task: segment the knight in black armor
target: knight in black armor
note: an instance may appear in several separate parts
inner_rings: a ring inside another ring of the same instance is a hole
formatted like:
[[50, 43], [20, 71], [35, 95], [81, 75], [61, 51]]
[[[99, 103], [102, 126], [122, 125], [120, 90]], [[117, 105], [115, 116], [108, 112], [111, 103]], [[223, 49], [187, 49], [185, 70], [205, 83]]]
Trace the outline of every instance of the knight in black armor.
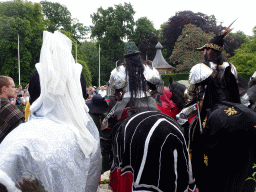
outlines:
[[[241, 192], [253, 192], [255, 184], [251, 181], [245, 180], [252, 175], [252, 168], [256, 155], [255, 150], [256, 146], [253, 138], [256, 136], [256, 114], [250, 109], [241, 104], [238, 86], [238, 76], [235, 66], [225, 61], [222, 53], [224, 46], [224, 39], [230, 32], [230, 25], [221, 35], [214, 38], [211, 41], [198, 49], [204, 52], [205, 61], [192, 67], [190, 72], [189, 79], [190, 85], [185, 92], [187, 102], [187, 106], [177, 115], [178, 123], [183, 124], [190, 121], [188, 145], [191, 156], [192, 166], [197, 186], [200, 192], [213, 192], [218, 191]], [[193, 122], [190, 118], [196, 115]], [[242, 138], [247, 141], [239, 142]]]
[[[190, 86], [186, 89], [184, 94], [186, 102], [187, 107], [182, 110], [177, 116], [178, 123], [182, 125], [186, 123], [187, 121], [191, 122], [191, 119], [196, 116], [198, 117], [199, 111], [201, 112], [201, 116], [205, 114], [205, 109], [209, 108], [212, 104], [216, 102], [214, 99], [218, 98], [218, 100], [225, 100], [233, 102], [240, 103], [240, 99], [238, 87], [238, 78], [237, 71], [234, 65], [226, 61], [224, 56], [222, 52], [224, 48], [224, 39], [231, 31], [230, 27], [233, 23], [219, 36], [215, 37], [206, 44], [197, 49], [203, 52], [205, 58], [204, 62], [195, 65], [190, 69], [189, 80]], [[216, 97], [213, 97], [206, 93], [213, 90], [213, 87], [218, 88], [216, 93]], [[208, 85], [211, 84], [211, 86]]]

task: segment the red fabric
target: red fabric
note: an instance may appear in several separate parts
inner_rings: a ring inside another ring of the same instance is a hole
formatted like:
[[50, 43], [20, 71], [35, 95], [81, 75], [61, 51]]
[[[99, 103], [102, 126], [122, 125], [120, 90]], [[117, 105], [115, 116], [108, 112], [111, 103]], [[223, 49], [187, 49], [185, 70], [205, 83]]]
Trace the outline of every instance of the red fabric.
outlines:
[[196, 185], [193, 186], [195, 187], [191, 189], [190, 187], [188, 190], [188, 192], [198, 192], [197, 187], [196, 189]]
[[128, 112], [135, 109], [135, 107], [133, 106], [131, 107], [127, 107], [125, 108], [119, 121], [121, 121], [127, 118], [128, 116], [129, 118], [129, 116]]
[[160, 98], [160, 102], [161, 102], [163, 107], [168, 109], [172, 109], [172, 108], [176, 107], [176, 104], [171, 100], [172, 94], [168, 89], [167, 87], [164, 87], [164, 94], [163, 94], [159, 96]]
[[106, 100], [105, 98], [105, 100], [109, 106], [110, 100], [109, 96]]
[[[188, 119], [188, 120], [189, 125], [192, 121], [198, 114], [195, 114], [195, 115], [191, 117]], [[201, 109], [200, 105], [199, 107], [199, 111]], [[196, 109], [197, 107], [199, 105], [196, 105]]]
[[192, 121], [197, 115], [197, 114], [188, 119], [188, 120], [189, 125]]
[[109, 185], [113, 191], [114, 192], [131, 192], [134, 190], [132, 189], [133, 183], [133, 174], [130, 172], [126, 172], [122, 174], [121, 173], [121, 168], [117, 168], [112, 171], [111, 170], [110, 177], [110, 181]]
[[175, 120], [176, 120], [176, 115], [177, 115], [179, 110], [177, 106], [171, 109], [172, 110], [163, 107], [157, 104], [158, 109], [163, 113], [171, 117]]
[[159, 97], [161, 105], [157, 104], [158, 109], [163, 113], [171, 117], [176, 120], [176, 115], [177, 115], [179, 110], [176, 104], [171, 100], [172, 94], [168, 89], [169, 88], [164, 87], [164, 94], [160, 95]]

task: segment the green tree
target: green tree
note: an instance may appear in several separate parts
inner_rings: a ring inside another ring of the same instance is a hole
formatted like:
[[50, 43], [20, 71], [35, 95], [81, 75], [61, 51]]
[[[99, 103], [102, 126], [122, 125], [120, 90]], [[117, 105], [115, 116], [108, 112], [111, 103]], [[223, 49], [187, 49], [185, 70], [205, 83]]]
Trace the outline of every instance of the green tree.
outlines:
[[191, 68], [194, 65], [199, 62], [202, 62], [204, 58], [202, 52], [198, 51], [197, 49], [209, 41], [209, 39], [213, 38], [214, 35], [211, 33], [208, 34], [202, 31], [202, 29], [191, 24], [187, 24], [189, 25], [185, 25], [181, 35], [179, 37], [174, 47], [173, 52], [170, 58], [170, 62], [174, 64], [175, 64], [176, 68], [175, 72], [188, 72]]
[[101, 78], [102, 82], [107, 82], [109, 78], [111, 70], [115, 67], [116, 60], [123, 60], [124, 52], [123, 48], [125, 39], [130, 37], [133, 32], [133, 29], [135, 24], [133, 16], [135, 13], [131, 4], [124, 3], [124, 5], [120, 4], [113, 7], [108, 7], [107, 9], [99, 8], [96, 13], [94, 13], [91, 15], [93, 26], [91, 26], [91, 37], [97, 39], [97, 45], [101, 44], [100, 45], [101, 49], [100, 51], [102, 64], [102, 70], [104, 73]]
[[[191, 11], [180, 11], [182, 12], [177, 12], [174, 17], [169, 18], [168, 25], [163, 29], [164, 40], [162, 43], [163, 47], [167, 49], [167, 53], [170, 57], [174, 48], [174, 46], [183, 29], [185, 25], [190, 24], [188, 23], [193, 24], [200, 28], [206, 33], [212, 32], [216, 35], [221, 35], [221, 32], [227, 27], [222, 26], [222, 23], [221, 23], [217, 25], [217, 20], [215, 16], [213, 15], [208, 16], [208, 15], [201, 13], [194, 13]], [[234, 50], [240, 47], [241, 43], [240, 36], [238, 36], [234, 38], [230, 35], [225, 39], [226, 41], [227, 46], [224, 47], [225, 51], [227, 52], [229, 56], [233, 56], [234, 54]]]
[[43, 18], [42, 9], [40, 4], [24, 1], [26, 2], [16, 0], [12, 1], [0, 2], [0, 74], [9, 76], [13, 78], [17, 85], [19, 81], [18, 64], [18, 34], [19, 36], [20, 60], [21, 83], [24, 87], [30, 80], [30, 76], [35, 68], [35, 64], [39, 61], [40, 51], [42, 43], [41, 35], [44, 29], [45, 24], [42, 19]]
[[163, 31], [166, 26], [167, 28], [168, 22], [163, 22], [165, 23], [161, 24], [160, 28], [157, 33], [158, 33], [159, 39], [159, 40], [163, 46], [162, 50], [162, 54], [166, 61], [170, 60], [169, 59], [168, 54], [168, 47], [163, 45], [162, 43], [167, 41], [166, 40], [164, 36], [163, 35]]
[[99, 73], [99, 52], [97, 46], [98, 46], [95, 42], [91, 41], [84, 41], [81, 45], [81, 49], [83, 53], [84, 57], [83, 60], [86, 61], [86, 62], [91, 73], [91, 77], [92, 79], [91, 83], [96, 86], [98, 85]]
[[138, 19], [135, 24], [136, 27], [134, 33], [129, 37], [137, 44], [138, 44], [143, 40], [149, 38], [151, 35], [151, 33], [157, 33], [157, 31], [154, 27], [153, 23], [146, 17], [142, 17]]
[[235, 65], [237, 69], [238, 72], [245, 72], [249, 75], [253, 74], [256, 68], [256, 31], [254, 31], [254, 35], [246, 38], [240, 49], [238, 49], [235, 51], [235, 55], [228, 60]]
[[71, 33], [73, 36], [77, 41], [85, 39], [85, 35], [87, 35], [89, 28], [80, 23], [78, 19], [73, 19], [70, 12], [66, 6], [56, 2], [55, 3], [51, 2], [49, 2], [45, 0], [40, 2], [43, 8], [43, 12], [45, 16], [45, 20], [47, 24], [47, 30], [51, 32], [53, 32], [57, 30], [63, 30]]
[[138, 47], [141, 52], [141, 56], [144, 60], [148, 59], [153, 61], [156, 51], [155, 47], [158, 42], [157, 30], [154, 27], [152, 22], [146, 17], [140, 17], [136, 22], [136, 27], [134, 32], [130, 37], [130, 39], [134, 41], [138, 46]]
[[241, 48], [242, 43], [245, 43], [247, 36], [241, 31], [239, 31], [235, 33], [230, 33], [225, 39], [227, 46], [225, 46], [225, 50], [228, 54], [229, 52], [229, 57], [231, 57], [235, 55], [235, 50], [239, 48]]
[[85, 78], [87, 85], [87, 87], [92, 84], [92, 79], [90, 70], [88, 66], [85, 61], [79, 60], [77, 62], [82, 65], [83, 69], [82, 68], [82, 73]]
[[170, 56], [171, 55], [174, 48], [176, 42], [179, 37], [180, 36], [185, 25], [190, 24], [196, 25], [196, 26], [201, 28], [203, 31], [207, 33], [212, 32], [216, 34], [220, 31], [219, 28], [216, 28], [216, 24], [212, 22], [216, 21], [215, 20], [213, 16], [208, 16], [204, 14], [199, 12], [195, 13], [191, 11], [180, 11], [175, 14], [175, 16], [170, 17], [168, 23], [168, 25], [164, 28], [163, 33], [163, 34], [165, 41], [161, 44], [166, 48], [167, 48], [168, 53], [166, 53]]
[[164, 40], [165, 42], [165, 37], [163, 35], [163, 31], [166, 26], [167, 28], [168, 22], [166, 22], [162, 24], [161, 25], [159, 30], [157, 30], [157, 34], [159, 35], [159, 41], [163, 42]]

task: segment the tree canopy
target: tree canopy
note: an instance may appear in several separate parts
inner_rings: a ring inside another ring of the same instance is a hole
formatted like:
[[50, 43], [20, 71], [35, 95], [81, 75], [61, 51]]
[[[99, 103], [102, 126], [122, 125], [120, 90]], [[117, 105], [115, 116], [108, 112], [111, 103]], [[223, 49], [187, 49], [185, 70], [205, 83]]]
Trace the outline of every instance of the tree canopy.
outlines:
[[[205, 14], [201, 13], [194, 13], [191, 11], [180, 11], [182, 12], [177, 12], [174, 17], [169, 18], [168, 25], [164, 28], [163, 32], [163, 36], [164, 40], [163, 40], [162, 44], [166, 49], [167, 47], [167, 55], [171, 55], [175, 44], [183, 29], [185, 25], [189, 24], [189, 23], [201, 28], [205, 33], [207, 33], [211, 32], [216, 35], [220, 35], [221, 33], [226, 27], [222, 26], [222, 24], [217, 25], [217, 20], [215, 16], [213, 15], [209, 16]], [[226, 40], [227, 46], [224, 47], [229, 56], [233, 56], [234, 54], [234, 50], [240, 47], [242, 42], [241, 38], [241, 34], [236, 36], [230, 36], [226, 38]]]
[[135, 26], [136, 27], [135, 30], [130, 37], [136, 44], [138, 44], [143, 40], [151, 36], [151, 33], [157, 33], [156, 29], [154, 27], [153, 23], [146, 17], [141, 17], [136, 21]]
[[[50, 22], [43, 19], [42, 7], [39, 3], [35, 3], [24, 1], [15, 0], [13, 1], [0, 2], [0, 70], [1, 74], [9, 76], [13, 78], [15, 83], [18, 84], [19, 80], [18, 59], [18, 37], [19, 35], [20, 65], [21, 83], [24, 87], [30, 81], [30, 77], [33, 72], [35, 68], [35, 64], [39, 62], [40, 52], [42, 44], [42, 33], [45, 29], [45, 26]], [[83, 52], [81, 51], [79, 42], [76, 47], [76, 40], [74, 36], [71, 32], [62, 30], [61, 31], [72, 40], [73, 46], [72, 52], [73, 56], [79, 60], [83, 58]], [[91, 77], [90, 72], [86, 64], [82, 60], [81, 63], [83, 66], [83, 73], [87, 74], [83, 76], [88, 76], [86, 80], [91, 84]]]
[[196, 49], [200, 47], [209, 41], [214, 35], [211, 33], [206, 33], [200, 28], [195, 25], [189, 24], [187, 24], [182, 31], [182, 33], [177, 40], [174, 47], [172, 55], [170, 57], [170, 62], [174, 64], [175, 64], [176, 67], [175, 72], [188, 72], [191, 68], [191, 67], [197, 63], [202, 62], [204, 58], [202, 52]]
[[133, 32], [133, 29], [135, 24], [133, 16], [135, 13], [131, 4], [124, 3], [124, 5], [120, 4], [113, 7], [108, 7], [107, 9], [99, 8], [96, 13], [94, 13], [91, 15], [93, 26], [91, 26], [91, 35], [93, 38], [97, 38], [97, 44], [100, 45], [101, 51], [100, 49], [102, 67], [102, 71], [103, 71], [101, 79], [104, 84], [108, 81], [110, 74], [111, 70], [115, 67], [116, 60], [123, 60], [124, 54], [124, 40], [130, 37]]
[[21, 81], [23, 86], [29, 82], [30, 76], [35, 68], [35, 64], [39, 61], [40, 49], [42, 44], [41, 35], [44, 29], [43, 15], [41, 6], [37, 3], [28, 2], [24, 2], [17, 0], [12, 1], [0, 2], [0, 64], [0, 68], [1, 74], [9, 76], [13, 78], [15, 83], [18, 84], [19, 80], [18, 65], [18, 36], [19, 34], [20, 63]]
[[235, 51], [235, 55], [231, 58], [230, 57], [229, 61], [234, 64], [239, 72], [245, 72], [249, 75], [252, 75], [254, 72], [256, 68], [256, 31], [254, 31], [254, 36], [245, 38], [245, 41], [240, 48]]
[[153, 23], [146, 17], [140, 17], [136, 22], [136, 27], [134, 32], [130, 37], [130, 39], [134, 41], [138, 46], [138, 47], [141, 52], [141, 57], [145, 60], [150, 59], [148, 60], [153, 60], [155, 56], [156, 51], [155, 47], [158, 42], [157, 30], [154, 27]]
[[194, 13], [191, 11], [180, 11], [182, 12], [178, 12], [173, 16], [169, 18], [168, 25], [164, 28], [163, 32], [164, 42], [162, 42], [163, 46], [169, 47], [168, 48], [168, 53], [170, 56], [172, 52], [176, 41], [181, 34], [183, 29], [185, 25], [189, 24], [189, 23], [201, 28], [203, 31], [207, 33], [212, 31], [216, 24], [214, 22], [214, 17], [210, 17], [202, 13]]
[[78, 19], [73, 19], [70, 12], [66, 6], [56, 2], [49, 2], [45, 0], [40, 2], [43, 8], [44, 18], [46, 22], [47, 26], [46, 27], [48, 31], [53, 32], [57, 30], [63, 30], [71, 33], [76, 41], [79, 41], [85, 39], [85, 35], [87, 35], [89, 28], [80, 23]]
[[[96, 86], [97, 84], [98, 86], [99, 70], [99, 52], [97, 48], [97, 44], [94, 42], [88, 41], [84, 41], [81, 45], [81, 49], [83, 53], [84, 57], [83, 60], [86, 61], [86, 62], [91, 73], [91, 84]], [[88, 85], [90, 85], [89, 83]]]
[[106, 40], [113, 39], [113, 41], [118, 41], [122, 40], [127, 37], [128, 37], [132, 34], [134, 25], [135, 25], [134, 19], [133, 17], [135, 13], [131, 4], [125, 3], [123, 4], [125, 5], [120, 4], [118, 5], [114, 5], [114, 7], [109, 7], [104, 10], [101, 6], [97, 11], [97, 13], [93, 13], [91, 16], [93, 25], [95, 26], [91, 26], [91, 36], [93, 37], [97, 37], [99, 41], [100, 40]]
[[241, 47], [242, 43], [244, 43], [245, 42], [247, 37], [246, 36], [243, 32], [239, 31], [235, 33], [230, 33], [225, 39], [226, 44], [225, 49], [225, 50], [229, 55], [229, 57], [231, 57], [235, 55], [235, 50]]

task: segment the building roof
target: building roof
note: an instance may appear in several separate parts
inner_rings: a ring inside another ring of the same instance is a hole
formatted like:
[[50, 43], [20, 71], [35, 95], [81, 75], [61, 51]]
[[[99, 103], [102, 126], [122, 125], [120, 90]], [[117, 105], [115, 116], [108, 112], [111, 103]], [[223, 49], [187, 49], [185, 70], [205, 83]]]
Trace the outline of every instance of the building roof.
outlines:
[[172, 66], [167, 63], [163, 56], [161, 51], [162, 47], [161, 43], [159, 41], [155, 47], [157, 49], [155, 57], [153, 61], [153, 67], [157, 68], [155, 69], [163, 68], [167, 69], [168, 68], [173, 68]]

